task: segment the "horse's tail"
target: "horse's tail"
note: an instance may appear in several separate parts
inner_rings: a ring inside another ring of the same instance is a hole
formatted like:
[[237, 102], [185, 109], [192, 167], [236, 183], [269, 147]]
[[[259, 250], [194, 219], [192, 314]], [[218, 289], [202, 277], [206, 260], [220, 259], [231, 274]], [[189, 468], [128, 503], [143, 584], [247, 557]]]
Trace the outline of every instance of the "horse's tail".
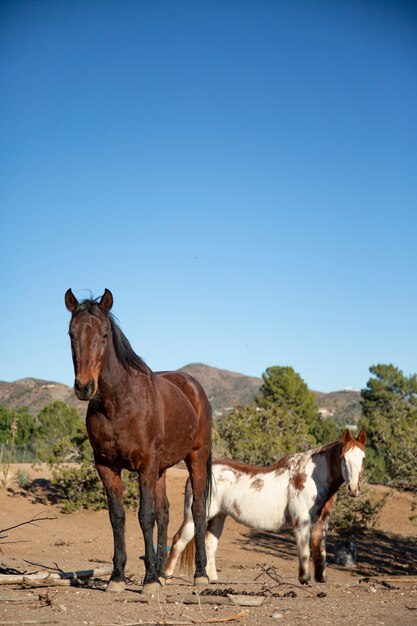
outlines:
[[207, 520], [209, 512], [212, 494], [212, 456], [210, 451], [206, 466], [206, 480], [204, 493], [204, 497], [206, 504], [206, 520]]
[[195, 539], [193, 538], [186, 546], [180, 556], [180, 571], [184, 572], [184, 574], [190, 577], [194, 571], [195, 551]]

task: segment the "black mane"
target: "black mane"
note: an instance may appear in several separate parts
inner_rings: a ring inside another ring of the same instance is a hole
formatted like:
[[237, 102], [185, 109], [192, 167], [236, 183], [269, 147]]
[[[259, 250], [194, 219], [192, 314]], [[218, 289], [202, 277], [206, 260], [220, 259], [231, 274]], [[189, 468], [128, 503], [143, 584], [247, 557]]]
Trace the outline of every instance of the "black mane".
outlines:
[[135, 353], [129, 341], [122, 331], [117, 322], [115, 316], [111, 313], [106, 313], [100, 308], [98, 299], [89, 298], [81, 301], [73, 313], [73, 317], [82, 312], [86, 312], [97, 317], [106, 316], [109, 318], [112, 334], [114, 348], [118, 360], [126, 370], [132, 369], [147, 373], [152, 372], [146, 364], [144, 360]]

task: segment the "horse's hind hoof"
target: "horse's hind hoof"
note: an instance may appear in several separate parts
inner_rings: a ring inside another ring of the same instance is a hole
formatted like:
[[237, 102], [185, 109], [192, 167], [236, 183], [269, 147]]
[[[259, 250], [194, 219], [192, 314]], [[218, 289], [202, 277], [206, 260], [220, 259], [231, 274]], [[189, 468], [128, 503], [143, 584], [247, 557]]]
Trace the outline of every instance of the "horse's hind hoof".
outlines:
[[125, 582], [121, 581], [109, 581], [108, 586], [107, 584], [106, 592], [121, 592], [125, 590]]
[[165, 577], [161, 576], [159, 576], [159, 582], [162, 587], [164, 587], [166, 585], [166, 581]]
[[194, 578], [194, 585], [197, 586], [205, 586], [209, 585], [209, 581], [207, 577], [205, 576], [199, 576]]
[[159, 582], [151, 582], [143, 585], [143, 589], [142, 592], [144, 595], [148, 595], [155, 594], [161, 587], [161, 583]]

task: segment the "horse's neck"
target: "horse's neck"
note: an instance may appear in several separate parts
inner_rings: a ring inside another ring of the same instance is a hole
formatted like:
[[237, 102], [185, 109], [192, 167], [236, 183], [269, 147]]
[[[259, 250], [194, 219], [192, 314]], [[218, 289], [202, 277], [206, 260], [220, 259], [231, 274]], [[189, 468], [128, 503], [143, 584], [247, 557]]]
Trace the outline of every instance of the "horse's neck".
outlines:
[[121, 364], [116, 355], [113, 345], [111, 343], [108, 347], [99, 377], [99, 391], [102, 402], [110, 407], [114, 405], [120, 407], [124, 403], [126, 398], [129, 394], [129, 390], [138, 383], [138, 377], [145, 375], [138, 371], [132, 372], [127, 369]]
[[342, 444], [338, 442], [337, 444], [329, 446], [322, 451], [317, 453], [320, 457], [325, 477], [323, 488], [326, 499], [333, 496], [338, 490], [344, 481], [342, 473], [341, 462]]

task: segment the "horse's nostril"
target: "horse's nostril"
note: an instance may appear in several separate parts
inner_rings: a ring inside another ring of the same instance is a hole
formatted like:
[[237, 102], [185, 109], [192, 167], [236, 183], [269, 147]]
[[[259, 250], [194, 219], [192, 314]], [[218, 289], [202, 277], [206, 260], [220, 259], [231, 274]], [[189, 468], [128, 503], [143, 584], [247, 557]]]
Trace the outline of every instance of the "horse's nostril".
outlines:
[[81, 383], [79, 379], [75, 379], [74, 384], [74, 388], [75, 392], [80, 399], [85, 400], [90, 399], [94, 393], [95, 389], [95, 384], [93, 379], [91, 379], [85, 384]]

